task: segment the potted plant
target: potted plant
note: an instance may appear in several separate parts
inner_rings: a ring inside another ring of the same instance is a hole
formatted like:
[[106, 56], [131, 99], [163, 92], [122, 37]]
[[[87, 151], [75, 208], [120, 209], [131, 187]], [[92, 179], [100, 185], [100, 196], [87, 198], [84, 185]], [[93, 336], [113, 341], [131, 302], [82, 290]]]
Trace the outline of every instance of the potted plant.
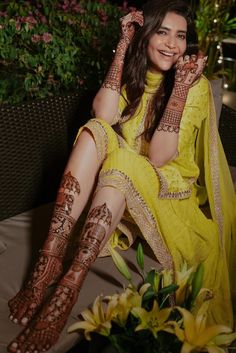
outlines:
[[84, 0], [80, 1], [74, 0], [38, 0], [32, 1], [22, 0], [16, 1], [1, 1], [0, 8], [0, 104], [13, 104], [36, 98], [41, 98], [73, 92], [81, 93], [96, 89], [99, 85], [110, 62], [119, 34], [119, 19], [124, 13], [124, 9], [105, 0]]

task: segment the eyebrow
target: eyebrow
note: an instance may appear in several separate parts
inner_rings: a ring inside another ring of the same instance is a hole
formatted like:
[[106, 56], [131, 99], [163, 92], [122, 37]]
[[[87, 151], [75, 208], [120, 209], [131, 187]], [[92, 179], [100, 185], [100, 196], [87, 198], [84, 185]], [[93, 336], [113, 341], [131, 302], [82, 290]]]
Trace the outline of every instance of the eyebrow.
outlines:
[[[163, 26], [161, 26], [160, 29], [164, 29], [168, 31], [172, 30], [171, 29], [167, 27]], [[184, 30], [179, 30], [176, 32], [181, 33], [187, 34], [186, 33], [188, 32]]]

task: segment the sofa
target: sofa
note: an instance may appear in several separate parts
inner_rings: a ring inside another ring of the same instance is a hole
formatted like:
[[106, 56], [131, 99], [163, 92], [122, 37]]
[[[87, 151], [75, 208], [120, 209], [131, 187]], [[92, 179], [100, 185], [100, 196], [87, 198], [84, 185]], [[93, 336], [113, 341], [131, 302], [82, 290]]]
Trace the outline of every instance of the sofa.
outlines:
[[[81, 99], [76, 95], [61, 97], [56, 97], [29, 103], [23, 103], [13, 107], [8, 106], [0, 107], [0, 158], [1, 162], [0, 179], [0, 269], [0, 353], [6, 353], [8, 345], [23, 328], [9, 321], [8, 300], [14, 296], [22, 286], [37, 257], [38, 250], [42, 245], [47, 235], [49, 224], [57, 189], [77, 130], [89, 117], [89, 107], [91, 100]], [[91, 304], [98, 294], [109, 294], [122, 289], [124, 280], [115, 267], [110, 257], [107, 258], [99, 258], [92, 267], [81, 291], [79, 298], [70, 315], [67, 323], [58, 341], [48, 352], [66, 353], [82, 339], [78, 333], [68, 334], [67, 327], [77, 321], [79, 313]], [[229, 164], [231, 165], [232, 177], [236, 182], [236, 138], [236, 112], [223, 104], [219, 125], [219, 130]], [[135, 263], [136, 244], [123, 255], [131, 265], [134, 279], [138, 281], [138, 275]], [[144, 244], [146, 268], [158, 266], [150, 250]], [[80, 231], [82, 225], [78, 222], [75, 233]]]

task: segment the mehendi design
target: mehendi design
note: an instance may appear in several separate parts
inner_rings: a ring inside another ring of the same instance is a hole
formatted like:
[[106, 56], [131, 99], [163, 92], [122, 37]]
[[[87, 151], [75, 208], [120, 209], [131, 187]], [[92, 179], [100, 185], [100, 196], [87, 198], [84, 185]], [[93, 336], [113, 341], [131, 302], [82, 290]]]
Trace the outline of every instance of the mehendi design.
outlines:
[[180, 57], [176, 65], [175, 83], [173, 89], [171, 96], [168, 102], [162, 118], [157, 128], [158, 131], [165, 131], [178, 133], [182, 116], [182, 115], [189, 90], [193, 83], [199, 78], [203, 71], [206, 61], [206, 59], [200, 52], [199, 55], [186, 55], [184, 58]]
[[79, 292], [86, 276], [90, 266], [96, 259], [99, 253], [101, 244], [105, 237], [107, 229], [111, 226], [112, 220], [112, 215], [105, 202], [103, 205], [95, 207], [89, 214], [79, 242], [79, 247], [72, 264], [68, 272], [61, 280], [48, 304], [44, 306], [35, 321], [26, 328], [9, 347], [10, 351], [19, 351], [32, 353], [36, 351], [47, 350], [56, 342], [78, 297]]
[[118, 44], [114, 60], [113, 61], [102, 85], [103, 88], [108, 88], [116, 91], [120, 93], [121, 84], [121, 80], [124, 62], [125, 53], [127, 49], [127, 44], [124, 38], [121, 38]]
[[62, 272], [62, 266], [61, 262], [58, 258], [51, 256], [41, 254], [34, 268], [34, 270], [27, 284], [23, 289], [18, 292], [16, 296], [11, 299], [8, 304], [11, 312], [10, 318], [13, 322], [18, 323], [25, 325], [29, 322], [35, 313], [38, 309], [42, 302], [44, 297], [44, 293], [48, 285], [52, 284], [59, 276]]
[[76, 178], [72, 176], [71, 172], [70, 171], [64, 175], [62, 179], [60, 188], [65, 189], [63, 190], [68, 190], [69, 192], [73, 192], [75, 194], [79, 195], [80, 193], [80, 187], [79, 183]]
[[120, 93], [121, 84], [121, 80], [124, 62], [126, 51], [135, 33], [135, 29], [134, 22], [138, 23], [141, 27], [143, 24], [143, 17], [141, 12], [137, 11], [133, 11], [120, 19], [121, 23], [121, 37], [116, 49], [115, 56], [110, 68], [102, 85], [102, 87], [114, 90]]
[[38, 260], [27, 284], [13, 299], [9, 301], [9, 307], [11, 312], [10, 319], [17, 323], [20, 322], [25, 325], [33, 316], [36, 311], [37, 311], [43, 300], [46, 288], [60, 276], [62, 272], [62, 266], [61, 261], [65, 254], [71, 233], [76, 221], [70, 214], [73, 206], [75, 195], [79, 195], [80, 191], [80, 186], [76, 178], [72, 176], [70, 171], [63, 176], [55, 205], [54, 212], [51, 222], [48, 236], [44, 244], [43, 248], [40, 252], [40, 256]]
[[176, 83], [173, 89], [172, 94], [168, 102], [162, 118], [157, 128], [158, 131], [165, 131], [178, 133], [179, 131], [180, 124], [182, 115], [187, 97], [190, 86], [182, 84]]

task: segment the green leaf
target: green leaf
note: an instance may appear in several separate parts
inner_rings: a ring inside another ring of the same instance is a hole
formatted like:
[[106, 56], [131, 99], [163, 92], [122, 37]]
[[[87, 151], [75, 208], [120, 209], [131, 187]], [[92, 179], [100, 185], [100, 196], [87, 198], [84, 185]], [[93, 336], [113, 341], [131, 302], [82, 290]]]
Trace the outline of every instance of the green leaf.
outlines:
[[136, 254], [136, 260], [139, 266], [142, 271], [144, 270], [144, 255], [143, 248], [141, 244], [142, 243], [139, 243]]
[[180, 287], [176, 284], [171, 284], [167, 286], [161, 289], [160, 289], [158, 293], [160, 294], [164, 294], [167, 295], [168, 293], [168, 295], [173, 293]]

